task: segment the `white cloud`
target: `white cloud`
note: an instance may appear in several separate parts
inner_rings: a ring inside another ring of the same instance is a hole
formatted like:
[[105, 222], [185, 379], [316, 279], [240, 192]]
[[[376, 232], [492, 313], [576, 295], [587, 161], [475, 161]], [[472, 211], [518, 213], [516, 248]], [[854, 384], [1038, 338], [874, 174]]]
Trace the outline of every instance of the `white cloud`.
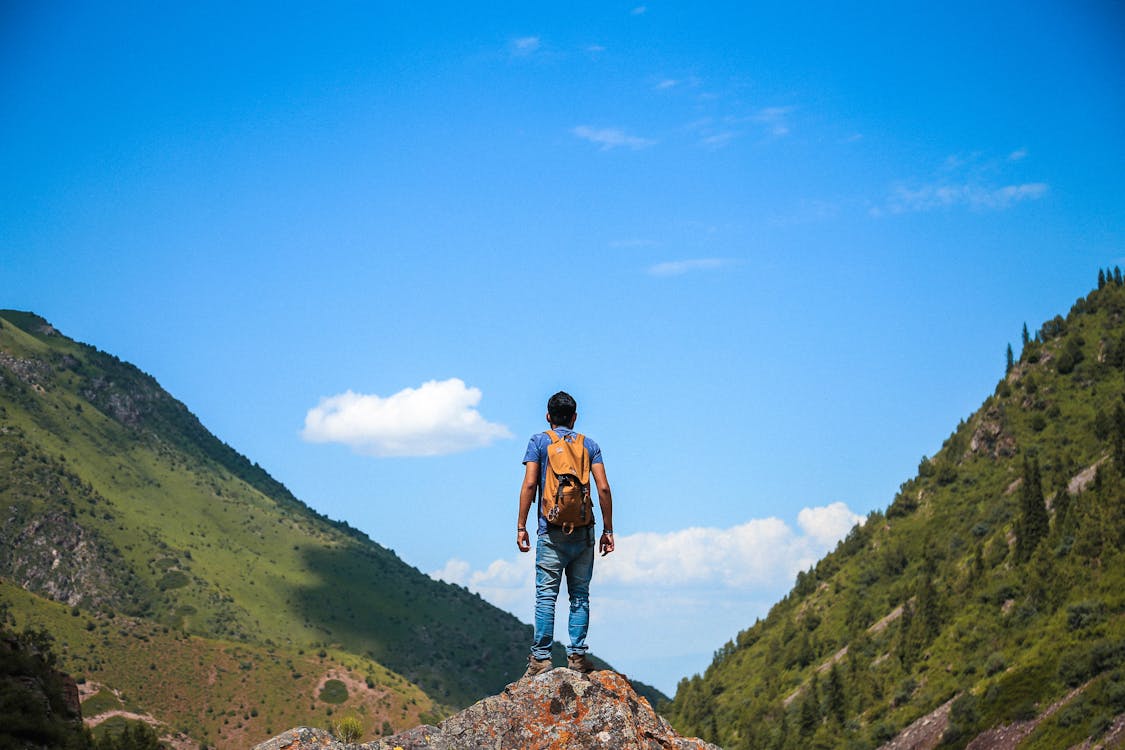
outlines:
[[834, 543], [845, 536], [851, 528], [864, 520], [862, 516], [854, 513], [842, 502], [837, 502], [827, 506], [812, 508], [803, 508], [798, 515], [798, 524], [804, 533], [820, 544], [826, 546]]
[[648, 274], [656, 276], [677, 276], [695, 271], [714, 270], [730, 264], [730, 260], [718, 258], [703, 258], [699, 259], [690, 259], [657, 263], [648, 269]]
[[[726, 529], [697, 527], [664, 533], [646, 532], [618, 535], [614, 554], [596, 559], [592, 589], [590, 642], [594, 651], [621, 669], [670, 693], [678, 678], [706, 667], [714, 650], [765, 613], [770, 605], [791, 587], [797, 572], [810, 567], [863, 519], [838, 502], [827, 506], [803, 509], [797, 517], [798, 532], [777, 517], [757, 519]], [[479, 569], [455, 557], [430, 576], [464, 586], [525, 621], [532, 620], [534, 588], [534, 552], [496, 560]], [[564, 603], [557, 608], [556, 637], [566, 638], [566, 608]], [[668, 617], [669, 610], [707, 614], [704, 618]]]
[[735, 138], [739, 135], [736, 131], [722, 131], [706, 136], [700, 140], [700, 144], [711, 149], [718, 149], [726, 146]]
[[510, 43], [510, 48], [513, 54], [518, 55], [530, 55], [539, 49], [541, 45], [541, 39], [537, 36], [528, 36], [515, 39]]
[[631, 11], [631, 15], [642, 15], [647, 12], [647, 7], [643, 5], [639, 5], [634, 7]]
[[663, 79], [656, 84], [655, 88], [659, 90], [663, 90], [672, 88], [678, 85], [679, 81], [672, 79]]
[[512, 437], [506, 426], [486, 421], [476, 409], [482, 395], [480, 389], [467, 387], [461, 379], [453, 378], [445, 381], [429, 381], [417, 388], [407, 388], [387, 397], [347, 392], [322, 399], [318, 405], [307, 413], [302, 437], [308, 442], [333, 442], [348, 445], [357, 453], [381, 457], [443, 455], [484, 447], [499, 439]]
[[630, 586], [641, 585], [660, 588], [703, 587], [737, 588], [768, 585], [779, 580], [791, 580], [798, 570], [808, 567], [815, 560], [812, 545], [822, 543], [819, 537], [803, 538], [794, 534], [788, 525], [776, 518], [755, 519], [730, 529], [692, 528], [664, 534], [643, 532], [622, 537], [619, 550], [602, 562], [602, 582]]
[[964, 206], [976, 210], [1002, 210], [1020, 202], [1042, 198], [1049, 190], [1049, 186], [1042, 182], [1016, 184], [999, 187], [989, 186], [971, 182], [959, 184], [938, 183], [914, 187], [899, 185], [894, 187], [884, 207], [872, 211], [876, 216], [885, 213], [898, 214]]
[[637, 150], [645, 148], [655, 144], [655, 140], [631, 135], [617, 128], [597, 128], [583, 125], [573, 128], [571, 132], [578, 137], [599, 145], [603, 151], [622, 146]]
[[1049, 193], [1049, 185], [1044, 182], [1015, 182], [1003, 184], [1005, 171], [1014, 169], [1013, 164], [1022, 161], [1027, 155], [1027, 149], [1018, 149], [1002, 158], [988, 155], [979, 151], [949, 155], [939, 165], [933, 178], [929, 180], [904, 181], [892, 186], [886, 199], [869, 210], [873, 217], [962, 207], [977, 211], [995, 211], [1007, 209], [1021, 202], [1041, 199]]
[[779, 137], [790, 133], [789, 116], [796, 108], [789, 106], [776, 106], [761, 109], [749, 119], [762, 124], [769, 130], [771, 135]]

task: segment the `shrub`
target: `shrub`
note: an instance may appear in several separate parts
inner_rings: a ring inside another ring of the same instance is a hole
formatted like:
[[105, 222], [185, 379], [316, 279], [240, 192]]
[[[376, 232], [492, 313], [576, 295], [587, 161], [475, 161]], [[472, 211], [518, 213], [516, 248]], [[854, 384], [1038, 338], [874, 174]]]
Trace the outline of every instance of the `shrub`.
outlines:
[[1089, 627], [1100, 622], [1104, 619], [1104, 605], [1099, 601], [1093, 600], [1076, 603], [1067, 608], [1067, 628], [1072, 631]]
[[321, 701], [332, 704], [340, 704], [347, 700], [348, 694], [347, 688], [341, 680], [329, 679], [325, 684], [321, 690], [319, 696]]
[[334, 734], [341, 741], [348, 744], [354, 744], [358, 742], [362, 736], [364, 728], [360, 719], [353, 715], [341, 718], [336, 724]]
[[168, 571], [157, 583], [157, 587], [162, 591], [179, 588], [187, 585], [191, 581], [182, 571]]
[[988, 657], [985, 666], [986, 675], [991, 676], [1006, 669], [1006, 662], [1002, 654], [995, 652]]
[[970, 737], [974, 731], [979, 720], [978, 699], [970, 693], [964, 693], [953, 701], [950, 713], [949, 724], [941, 739], [941, 745], [956, 745], [960, 739]]

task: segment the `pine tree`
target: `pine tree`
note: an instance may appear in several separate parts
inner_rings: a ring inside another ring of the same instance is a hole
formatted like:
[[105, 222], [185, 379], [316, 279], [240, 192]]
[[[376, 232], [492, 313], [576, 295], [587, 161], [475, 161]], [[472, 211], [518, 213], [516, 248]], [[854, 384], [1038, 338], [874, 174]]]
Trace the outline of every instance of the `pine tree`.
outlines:
[[928, 557], [925, 561], [920, 584], [917, 595], [917, 606], [915, 624], [917, 631], [917, 640], [921, 649], [937, 636], [940, 630], [941, 614], [938, 593], [933, 581], [936, 570], [936, 565], [932, 559]]
[[1021, 334], [1022, 346], [1025, 350], [1031, 340], [1028, 328], [1026, 322], [1024, 322]]
[[1057, 536], [1065, 529], [1071, 501], [1071, 497], [1068, 489], [1065, 483], [1056, 493], [1053, 500], [1052, 505], [1054, 512], [1054, 531]]
[[908, 671], [913, 663], [915, 654], [912, 641], [914, 613], [914, 608], [912, 602], [908, 601], [902, 605], [902, 612], [899, 618], [899, 627], [897, 647], [897, 655], [902, 665], [904, 670]]
[[1100, 290], [1104, 288], [1106, 281], [1105, 273], [1103, 269], [1099, 269], [1098, 273], [1098, 277], [1097, 288]]
[[825, 692], [826, 710], [827, 715], [841, 725], [845, 722], [847, 708], [843, 682], [836, 664], [834, 663], [830, 670]]
[[1119, 266], [1114, 266], [1113, 276], [1115, 285], [1122, 286], [1123, 282], [1122, 274], [1121, 270]]
[[1023, 480], [1020, 497], [1022, 513], [1019, 522], [1017, 545], [1017, 557], [1022, 562], [1029, 560], [1036, 547], [1049, 532], [1049, 518], [1047, 514], [1041, 482], [1040, 471], [1037, 458], [1025, 459]]
[[1010, 343], [1007, 345], [1006, 358], [1006, 362], [1005, 375], [1009, 374], [1013, 368], [1014, 364], [1014, 355], [1012, 347]]
[[983, 575], [985, 568], [983, 549], [985, 544], [981, 543], [976, 546], [976, 548], [971, 569], [971, 580], [978, 581]]
[[814, 671], [808, 688], [802, 702], [799, 715], [799, 731], [802, 736], [808, 736], [814, 733], [821, 720], [820, 700], [816, 674]]
[[1112, 434], [1113, 442], [1113, 453], [1115, 465], [1122, 474], [1125, 474], [1125, 407], [1119, 402], [1115, 407], [1112, 420], [1113, 430]]

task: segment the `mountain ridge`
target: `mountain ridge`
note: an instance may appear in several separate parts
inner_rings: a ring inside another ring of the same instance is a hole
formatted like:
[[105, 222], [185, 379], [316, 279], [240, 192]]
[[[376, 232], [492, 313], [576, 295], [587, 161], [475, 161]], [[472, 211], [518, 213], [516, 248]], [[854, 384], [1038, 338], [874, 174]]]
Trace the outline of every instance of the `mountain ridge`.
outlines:
[[[531, 628], [461, 587], [434, 580], [346, 523], [329, 519], [303, 504], [259, 466], [210, 434], [190, 411], [143, 371], [91, 346], [68, 339], [37, 314], [0, 310], [0, 519], [0, 577], [78, 612], [68, 620], [47, 604], [5, 593], [6, 600], [20, 602], [19, 614], [53, 621], [64, 646], [61, 664], [80, 677], [137, 693], [136, 679], [116, 669], [104, 650], [138, 651], [136, 632], [171, 649], [198, 648], [216, 654], [242, 647], [248, 671], [289, 663], [293, 690], [279, 692], [252, 717], [246, 696], [236, 699], [248, 716], [233, 723], [213, 705], [188, 706], [174, 695], [188, 690], [181, 682], [147, 698], [149, 713], [209, 744], [226, 745], [246, 731], [266, 732], [267, 711], [277, 710], [287, 723], [328, 722], [335, 704], [321, 700], [303, 683], [309, 672], [348, 667], [410, 708], [393, 716], [362, 701], [369, 731], [387, 731], [427, 716], [432, 721], [502, 687], [523, 672]], [[293, 705], [309, 707], [299, 717], [282, 710]], [[324, 654], [310, 667], [301, 666], [310, 654]], [[664, 696], [638, 683], [656, 702]]]
[[[938, 729], [922, 747], [989, 746], [988, 732], [1042, 718], [1020, 741], [1020, 749], [1065, 747], [1106, 736], [1125, 714], [1125, 563], [1121, 555], [1125, 522], [1125, 287], [1119, 271], [1099, 274], [1098, 288], [1076, 301], [1069, 314], [1046, 321], [1033, 337], [1026, 333], [1018, 361], [1009, 350], [1005, 374], [978, 410], [960, 423], [933, 457], [922, 456], [916, 476], [904, 482], [886, 510], [873, 512], [815, 566], [798, 574], [795, 586], [767, 615], [719, 649], [705, 673], [682, 680], [666, 713], [677, 729], [729, 748], [875, 747], [897, 740], [914, 722], [930, 717]], [[1055, 714], [1044, 716], [1048, 707], [1079, 686], [1086, 687]]]

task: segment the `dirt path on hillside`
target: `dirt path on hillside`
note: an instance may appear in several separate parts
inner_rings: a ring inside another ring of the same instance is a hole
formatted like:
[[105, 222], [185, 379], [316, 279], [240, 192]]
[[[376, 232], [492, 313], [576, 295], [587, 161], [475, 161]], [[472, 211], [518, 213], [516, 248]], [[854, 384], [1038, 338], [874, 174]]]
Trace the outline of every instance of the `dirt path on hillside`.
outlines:
[[128, 720], [142, 721], [155, 728], [161, 726], [161, 723], [151, 716], [146, 714], [139, 714], [123, 710], [116, 709], [110, 711], [104, 712], [91, 717], [84, 717], [83, 721], [86, 726], [92, 728], [114, 717], [121, 717]]

